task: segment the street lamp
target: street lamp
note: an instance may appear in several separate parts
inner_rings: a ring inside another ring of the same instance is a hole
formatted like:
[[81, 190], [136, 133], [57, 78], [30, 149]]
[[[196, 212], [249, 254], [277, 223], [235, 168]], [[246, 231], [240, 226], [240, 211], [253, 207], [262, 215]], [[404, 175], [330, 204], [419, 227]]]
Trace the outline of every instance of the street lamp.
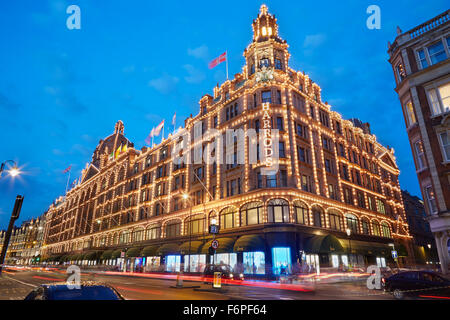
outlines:
[[351, 230], [350, 228], [346, 228], [346, 233], [348, 237], [349, 241], [349, 247], [348, 260], [349, 270], [351, 265], [350, 263], [351, 247], [351, 242], [350, 238], [351, 234]]
[[428, 248], [431, 249], [431, 244], [429, 244], [431, 243], [427, 244]]
[[188, 271], [190, 274], [190, 268], [191, 250], [191, 243], [192, 225], [191, 221], [192, 209], [192, 202], [189, 198], [189, 195], [186, 193], [185, 192], [182, 196], [184, 200], [185, 200], [189, 201], [190, 209], [188, 220], [189, 236], [189, 241], [188, 260]]
[[8, 170], [9, 175], [13, 177], [15, 177], [19, 175], [21, 173], [19, 167], [18, 169], [17, 164], [15, 161], [11, 160], [7, 160], [1, 164], [0, 167], [0, 179], [2, 174], [2, 173], [4, 170], [6, 164], [8, 163], [12, 163], [13, 165], [13, 167]]

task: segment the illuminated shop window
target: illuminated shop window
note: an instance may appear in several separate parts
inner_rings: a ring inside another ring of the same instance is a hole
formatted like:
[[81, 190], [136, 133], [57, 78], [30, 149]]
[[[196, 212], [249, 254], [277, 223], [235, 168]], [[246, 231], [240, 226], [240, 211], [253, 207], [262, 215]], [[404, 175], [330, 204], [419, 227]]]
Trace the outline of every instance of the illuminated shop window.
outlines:
[[288, 274], [291, 273], [292, 269], [291, 262], [291, 257], [290, 248], [288, 247], [273, 247], [272, 250], [273, 272], [276, 275], [281, 275], [279, 274], [284, 273]]
[[181, 256], [179, 255], [169, 255], [167, 256], [166, 257], [166, 271], [169, 272], [179, 272], [180, 270], [181, 260]]
[[264, 252], [243, 252], [243, 254], [244, 274], [265, 274], [265, 256]]

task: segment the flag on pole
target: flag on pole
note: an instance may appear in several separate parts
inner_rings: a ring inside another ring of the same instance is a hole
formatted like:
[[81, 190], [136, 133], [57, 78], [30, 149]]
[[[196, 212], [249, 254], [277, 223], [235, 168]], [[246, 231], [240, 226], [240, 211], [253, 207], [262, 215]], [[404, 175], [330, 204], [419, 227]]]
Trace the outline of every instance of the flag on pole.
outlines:
[[159, 136], [161, 131], [164, 126], [164, 121], [166, 120], [164, 120], [155, 128], [154, 132], [154, 136]]
[[153, 138], [154, 134], [155, 127], [154, 129], [153, 127], [150, 133], [145, 140], [145, 141], [147, 145], [151, 145], [151, 139]]
[[109, 160], [110, 160], [114, 158], [114, 149], [109, 156]]
[[119, 155], [121, 151], [122, 145], [122, 143], [117, 149], [115, 153], [115, 157], [116, 159]]
[[223, 62], [227, 61], [227, 52], [225, 52], [218, 57], [212, 60], [209, 64], [209, 69], [211, 69], [215, 67], [219, 64]]
[[175, 112], [173, 117], [172, 120], [172, 125], [175, 126], [176, 120], [176, 112]]
[[66, 173], [70, 171], [71, 169], [71, 165], [68, 165], [70, 166], [66, 168], [63, 172], [64, 173]]
[[121, 151], [121, 154], [123, 152], [127, 152], [128, 149], [127, 144], [126, 142], [125, 146], [124, 144]]

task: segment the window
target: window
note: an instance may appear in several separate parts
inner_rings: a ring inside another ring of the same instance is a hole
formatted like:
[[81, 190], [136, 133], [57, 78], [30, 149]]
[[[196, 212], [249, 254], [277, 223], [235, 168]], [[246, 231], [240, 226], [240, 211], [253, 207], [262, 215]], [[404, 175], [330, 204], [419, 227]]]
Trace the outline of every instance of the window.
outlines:
[[406, 74], [402, 64], [398, 64], [395, 69], [398, 82], [401, 82], [406, 76]]
[[305, 139], [309, 138], [308, 137], [308, 127], [305, 125], [298, 123], [297, 124], [296, 128], [297, 130], [297, 134]]
[[416, 119], [413, 106], [411, 102], [408, 102], [405, 106], [405, 111], [407, 122], [407, 127], [409, 127], [417, 122]]
[[277, 117], [277, 129], [281, 131], [284, 131], [283, 124], [283, 118], [281, 117]]
[[373, 235], [377, 236], [381, 236], [380, 225], [377, 221], [373, 221], [372, 225], [373, 229]]
[[233, 208], [229, 207], [227, 207], [220, 212], [220, 225], [221, 229], [226, 229], [233, 228], [234, 226], [234, 220], [235, 212]]
[[276, 174], [272, 174], [274, 175], [267, 175], [266, 180], [266, 187], [270, 188], [274, 188], [277, 187], [277, 183]]
[[436, 199], [435, 198], [434, 191], [431, 185], [425, 187], [425, 191], [426, 199], [428, 206], [429, 211], [430, 209], [430, 213], [434, 214], [437, 213]]
[[301, 186], [303, 191], [312, 192], [311, 177], [306, 175], [302, 175], [301, 178]]
[[170, 222], [172, 223], [168, 223], [166, 227], [166, 238], [175, 237], [180, 236], [181, 232], [181, 222]]
[[213, 121], [213, 128], [216, 128], [218, 124], [218, 117], [216, 116], [214, 116]]
[[276, 58], [275, 59], [275, 68], [279, 70], [282, 70], [282, 63], [280, 59]]
[[436, 43], [427, 47], [427, 50], [429, 55], [430, 61], [432, 65], [444, 60], [447, 58], [443, 44], [440, 40], [439, 42]]
[[241, 220], [241, 226], [252, 225], [259, 224], [263, 222], [262, 217], [262, 211], [263, 203], [259, 202], [253, 202], [245, 204], [240, 210]]
[[276, 100], [278, 104], [282, 104], [281, 93], [281, 92], [282, 91], [278, 90], [275, 92], [277, 93], [276, 98], [277, 96], [277, 100]]
[[204, 232], [204, 227], [205, 219], [203, 215], [196, 215], [187, 220], [186, 227], [186, 234], [196, 234]]
[[322, 209], [321, 209], [317, 207], [313, 207], [312, 212], [313, 218], [313, 222], [314, 226], [318, 227], [322, 227]]
[[385, 209], [385, 205], [383, 201], [379, 199], [376, 200], [377, 207], [377, 211], [384, 214], [386, 213]]
[[260, 68], [267, 67], [271, 66], [270, 65], [270, 62], [268, 58], [262, 58], [260, 61]]
[[440, 141], [442, 150], [443, 156], [444, 161], [450, 161], [450, 141], [448, 133], [449, 131], [445, 132], [443, 132], [439, 134]]
[[428, 62], [427, 62], [424, 50], [422, 49], [417, 52], [419, 61], [422, 69], [427, 68], [428, 66]]
[[345, 187], [343, 188], [344, 194], [344, 199], [347, 204], [353, 204], [353, 200], [352, 193], [351, 189]]
[[446, 84], [440, 86], [436, 88], [429, 89], [428, 92], [431, 104], [431, 110], [433, 115], [438, 115], [442, 113], [450, 111], [450, 83], [446, 83]]
[[362, 222], [362, 228], [363, 234], [367, 235], [371, 234], [370, 233], [369, 221], [365, 219], [363, 219]]
[[337, 213], [331, 212], [329, 215], [330, 224], [330, 228], [334, 230], [341, 230], [341, 226], [340, 215]]
[[263, 91], [262, 94], [262, 102], [265, 103], [269, 103], [273, 102], [271, 100], [271, 91]]
[[353, 215], [346, 215], [346, 220], [347, 228], [349, 228], [351, 230], [352, 234], [358, 233], [358, 219]]
[[381, 225], [382, 229], [382, 233], [383, 237], [390, 238], [391, 238], [391, 234], [389, 226], [386, 222], [383, 222]]
[[289, 222], [289, 206], [288, 202], [282, 199], [273, 199], [269, 201], [268, 206], [268, 222], [271, 223], [278, 223]]
[[423, 147], [422, 141], [420, 140], [414, 143], [414, 149], [416, 157], [416, 160], [417, 170], [420, 170], [426, 167], [425, 157]]
[[303, 224], [308, 225], [308, 209], [306, 205], [303, 202], [299, 201], [294, 201], [293, 205], [294, 211], [294, 213], [295, 223], [299, 224]]
[[255, 120], [254, 123], [256, 133], [259, 133], [260, 127], [260, 120]]
[[309, 163], [308, 154], [308, 150], [302, 147], [298, 147], [298, 157], [299, 161], [307, 163]]
[[329, 197], [332, 199], [338, 200], [337, 199], [337, 195], [334, 185], [330, 184], [328, 186]]
[[357, 194], [358, 206], [362, 208], [365, 208], [365, 203], [364, 194], [362, 192], [358, 191]]
[[325, 166], [326, 172], [331, 173], [332, 173], [331, 161], [329, 159], [325, 159]]
[[286, 170], [280, 170], [280, 187], [287, 187], [287, 174]]
[[279, 142], [279, 156], [280, 158], [284, 158], [286, 157], [285, 152], [285, 147], [284, 142]]

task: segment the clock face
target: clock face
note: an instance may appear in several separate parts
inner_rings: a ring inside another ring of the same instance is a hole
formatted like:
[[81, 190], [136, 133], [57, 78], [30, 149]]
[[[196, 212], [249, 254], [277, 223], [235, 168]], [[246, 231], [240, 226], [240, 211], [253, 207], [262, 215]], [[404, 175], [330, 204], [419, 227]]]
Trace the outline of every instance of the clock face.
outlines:
[[264, 66], [264, 67], [260, 68], [262, 69], [256, 73], [256, 81], [259, 82], [268, 81], [273, 79], [273, 69], [268, 68]]

